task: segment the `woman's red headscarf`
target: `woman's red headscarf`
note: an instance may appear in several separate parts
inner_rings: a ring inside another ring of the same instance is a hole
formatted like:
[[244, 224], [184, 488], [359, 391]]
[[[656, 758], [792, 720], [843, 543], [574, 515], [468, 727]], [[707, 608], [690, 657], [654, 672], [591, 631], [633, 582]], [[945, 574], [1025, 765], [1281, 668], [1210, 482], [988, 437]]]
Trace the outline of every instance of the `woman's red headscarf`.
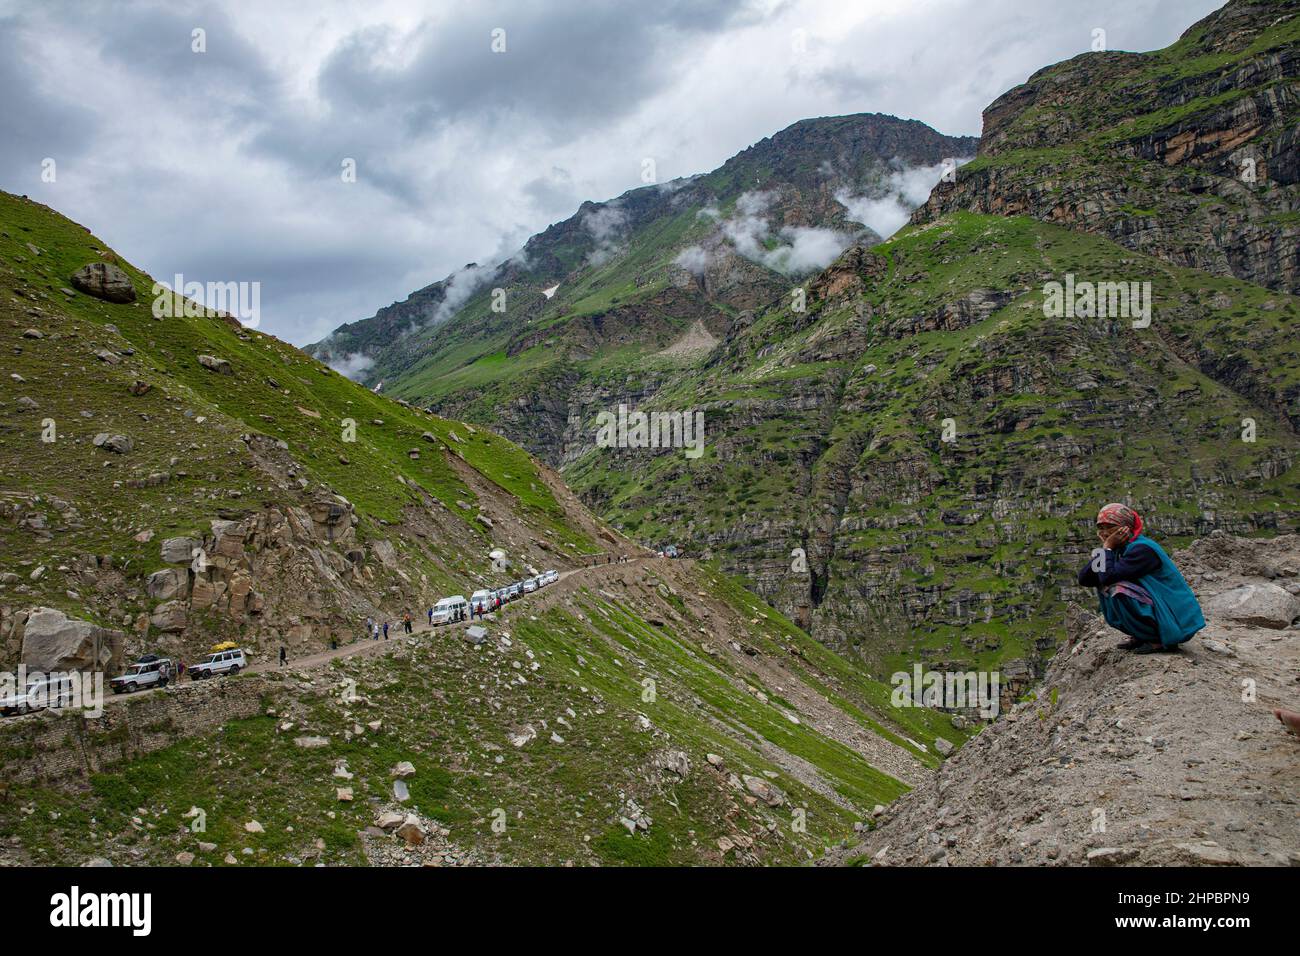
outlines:
[[1110, 503], [1101, 508], [1097, 516], [1097, 524], [1111, 524], [1128, 528], [1130, 532], [1129, 541], [1142, 534], [1144, 526], [1142, 519], [1134, 510], [1125, 505], [1118, 503]]

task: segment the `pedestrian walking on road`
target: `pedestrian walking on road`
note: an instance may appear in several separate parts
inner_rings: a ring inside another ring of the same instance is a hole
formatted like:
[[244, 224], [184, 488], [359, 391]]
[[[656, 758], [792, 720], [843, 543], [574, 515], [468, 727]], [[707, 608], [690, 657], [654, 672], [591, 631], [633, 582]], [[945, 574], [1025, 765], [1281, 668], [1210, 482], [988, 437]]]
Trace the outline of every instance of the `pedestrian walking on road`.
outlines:
[[287, 662], [287, 654], [285, 646], [281, 645], [279, 649], [279, 666], [286, 666]]
[[389, 639], [389, 622], [385, 621], [383, 625], [383, 636], [385, 641]]
[[428, 622], [430, 627], [432, 627], [433, 623], [432, 621], [433, 609], [429, 608], [427, 613], [428, 615]]

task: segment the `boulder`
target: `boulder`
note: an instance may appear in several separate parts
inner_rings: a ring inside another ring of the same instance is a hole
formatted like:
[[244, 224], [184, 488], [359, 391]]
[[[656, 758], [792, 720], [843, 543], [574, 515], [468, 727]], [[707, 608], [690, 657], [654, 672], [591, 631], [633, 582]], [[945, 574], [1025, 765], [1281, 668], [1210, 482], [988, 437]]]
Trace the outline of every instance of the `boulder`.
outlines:
[[219, 374], [228, 375], [233, 375], [233, 368], [228, 360], [214, 356], [201, 354], [198, 357], [199, 364], [204, 367]]
[[23, 631], [21, 650], [21, 660], [29, 670], [46, 672], [57, 671], [117, 669], [121, 663], [124, 636], [121, 632], [105, 629], [91, 622], [68, 618], [62, 611], [49, 608], [36, 608], [29, 613]]
[[386, 567], [392, 569], [398, 566], [397, 558], [395, 549], [391, 542], [383, 539], [379, 539], [371, 542], [371, 547], [375, 555], [382, 564]]
[[945, 757], [954, 752], [954, 745], [949, 741], [941, 737], [937, 737], [934, 741], [934, 748], [940, 755]]
[[742, 780], [745, 787], [752, 795], [762, 800], [769, 806], [774, 807], [781, 806], [785, 801], [785, 796], [780, 790], [761, 778], [749, 775], [742, 775]]
[[170, 600], [158, 606], [150, 616], [150, 624], [164, 633], [177, 633], [184, 630], [188, 622], [188, 612], [184, 602], [180, 600]]
[[201, 543], [198, 539], [190, 537], [172, 537], [164, 540], [161, 545], [161, 561], [170, 564], [189, 564], [193, 557], [194, 550], [201, 547]]
[[408, 814], [403, 822], [396, 830], [396, 834], [406, 841], [407, 845], [422, 845], [425, 841], [426, 833], [415, 814]]
[[133, 441], [130, 437], [120, 434], [98, 433], [92, 440], [93, 445], [118, 454], [126, 454], [133, 450]]
[[135, 301], [136, 297], [135, 289], [126, 273], [113, 264], [102, 262], [92, 262], [83, 266], [71, 276], [72, 285], [77, 289], [95, 298], [114, 303], [127, 303]]
[[392, 770], [393, 775], [399, 778], [407, 778], [415, 775], [416, 771], [412, 763], [408, 761], [401, 761]]
[[682, 751], [667, 751], [661, 755], [658, 762], [663, 768], [672, 772], [682, 779], [688, 778], [690, 771], [690, 762], [687, 754]]
[[1089, 850], [1086, 855], [1086, 863], [1090, 866], [1109, 866], [1122, 865], [1129, 862], [1137, 856], [1138, 851], [1133, 848], [1100, 847]]
[[146, 592], [152, 599], [166, 601], [171, 600], [179, 596], [183, 596], [188, 584], [188, 575], [184, 569], [176, 568], [169, 568], [154, 572], [146, 579], [145, 586]]
[[1243, 585], [1209, 598], [1205, 608], [1207, 617], [1274, 629], [1287, 628], [1300, 614], [1300, 599], [1279, 585], [1268, 583]]

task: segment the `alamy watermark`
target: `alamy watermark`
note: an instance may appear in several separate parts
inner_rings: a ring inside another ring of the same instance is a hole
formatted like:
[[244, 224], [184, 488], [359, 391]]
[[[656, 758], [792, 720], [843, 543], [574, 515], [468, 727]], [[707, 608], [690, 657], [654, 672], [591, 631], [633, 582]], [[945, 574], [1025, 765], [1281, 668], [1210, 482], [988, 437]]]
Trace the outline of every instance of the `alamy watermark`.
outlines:
[[86, 718], [97, 718], [102, 715], [104, 702], [104, 676], [102, 672], [54, 671], [50, 672], [28, 671], [26, 664], [20, 664], [16, 672], [0, 672], [0, 713], [25, 713], [52, 708], [71, 708], [81, 710]]
[[647, 448], [660, 449], [683, 448], [688, 459], [697, 459], [702, 455], [704, 448], [704, 411], [629, 411], [627, 404], [620, 404], [616, 413], [608, 410], [598, 413], [596, 443], [597, 448]]
[[1074, 273], [1067, 273], [1064, 282], [1050, 281], [1043, 285], [1043, 315], [1048, 318], [1115, 318], [1132, 319], [1133, 328], [1147, 328], [1151, 325], [1152, 305], [1151, 281], [1100, 281], [1077, 281]]
[[[179, 273], [174, 276], [174, 283], [155, 282], [150, 292], [153, 296], [152, 313], [155, 319], [181, 317], [212, 317], [223, 313], [232, 316], [247, 327], [256, 328], [260, 323], [260, 281], [207, 282], [187, 281]], [[183, 301], [177, 302], [177, 296], [183, 296]]]
[[911, 672], [901, 671], [893, 673], [890, 683], [895, 686], [890, 699], [893, 707], [931, 707], [947, 709], [976, 708], [982, 718], [995, 719], [999, 712], [1000, 680], [999, 673], [982, 671], [954, 672], [923, 671], [918, 662]]

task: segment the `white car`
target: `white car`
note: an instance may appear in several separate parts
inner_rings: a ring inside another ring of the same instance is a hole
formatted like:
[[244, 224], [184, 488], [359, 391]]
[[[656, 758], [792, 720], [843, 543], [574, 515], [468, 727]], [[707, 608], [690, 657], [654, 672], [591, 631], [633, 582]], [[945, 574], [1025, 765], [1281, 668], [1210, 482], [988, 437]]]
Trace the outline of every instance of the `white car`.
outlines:
[[242, 649], [232, 649], [213, 653], [186, 668], [191, 680], [209, 679], [224, 674], [235, 675], [248, 666]]
[[36, 676], [29, 681], [24, 691], [7, 694], [0, 698], [0, 714], [6, 715], [27, 713], [51, 707], [57, 707], [75, 702], [75, 692], [70, 674]]
[[122, 674], [110, 679], [110, 687], [115, 694], [155, 687], [166, 687], [173, 675], [172, 660], [165, 658], [156, 658], [152, 660], [142, 660], [132, 665]]
[[558, 581], [559, 575], [556, 570], [546, 570], [541, 577], [541, 583], [544, 585], [548, 585]]
[[537, 578], [527, 578], [520, 582], [522, 591], [525, 593], [530, 593], [535, 592], [538, 588]]
[[432, 611], [431, 623], [435, 625], [449, 623], [467, 618], [469, 610], [469, 605], [465, 597], [460, 594], [438, 600]]

